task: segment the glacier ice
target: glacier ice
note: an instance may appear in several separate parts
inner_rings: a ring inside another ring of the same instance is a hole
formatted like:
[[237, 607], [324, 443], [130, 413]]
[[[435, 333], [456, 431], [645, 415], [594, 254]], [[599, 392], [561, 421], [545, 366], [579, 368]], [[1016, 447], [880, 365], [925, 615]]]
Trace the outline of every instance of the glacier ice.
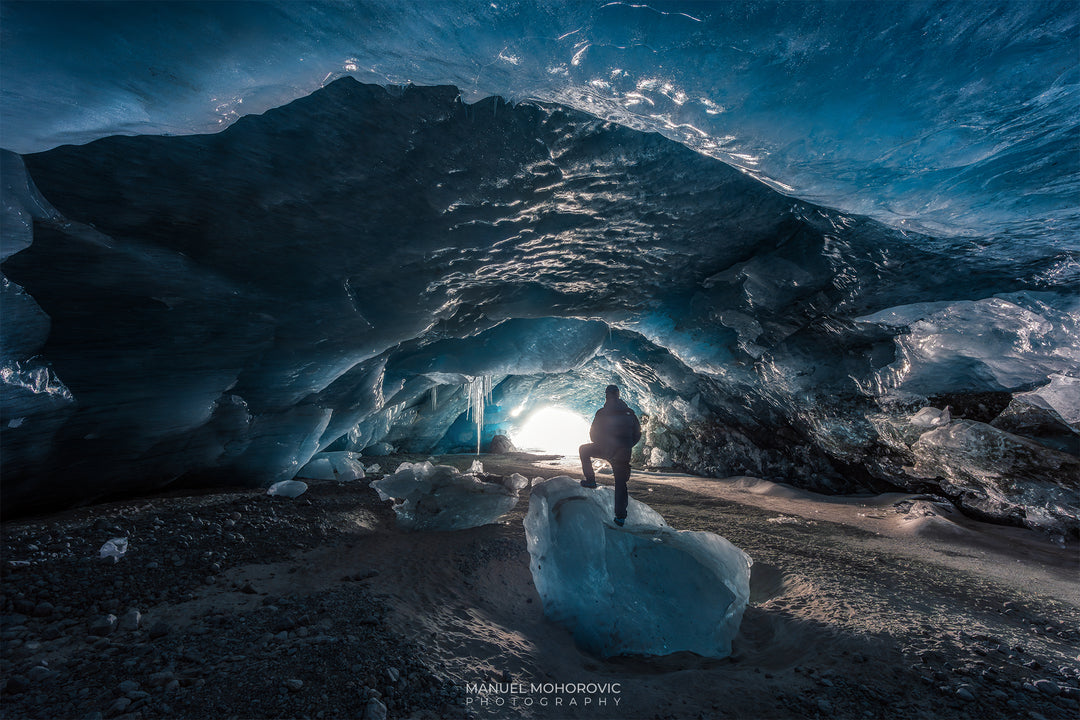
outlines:
[[714, 659], [728, 656], [749, 598], [750, 557], [729, 542], [713, 533], [673, 530], [653, 509], [631, 497], [624, 528], [613, 525], [614, 495], [612, 488], [584, 489], [573, 478], [561, 476], [533, 486], [525, 527], [533, 579], [548, 617], [571, 630], [580, 647], [604, 657], [620, 655], [664, 655], [687, 650]]
[[[1007, 3], [974, 18], [968, 2], [784, 4], [700, 3], [687, 12], [660, 12], [646, 3], [513, 3], [491, 8], [485, 3], [405, 4], [388, 11], [377, 2], [365, 0], [320, 8], [318, 14], [293, 1], [219, 11], [191, 2], [161, 6], [150, 16], [111, 6], [69, 6], [62, 20], [38, 3], [14, 3], [5, 14], [3, 127], [7, 146], [24, 153], [120, 133], [215, 133], [247, 112], [263, 113], [344, 75], [379, 84], [457, 84], [470, 102], [491, 95], [558, 102], [646, 132], [655, 132], [729, 163], [788, 194], [915, 229], [943, 227], [948, 234], [1024, 232], [1037, 242], [1075, 236], [1075, 42], [1079, 15], [1074, 3]], [[108, 40], [115, 34], [125, 38], [125, 60], [120, 64]], [[470, 27], [470, 40], [462, 43], [460, 34], [426, 29]], [[415, 52], [420, 27], [424, 52]]]
[[358, 453], [347, 451], [337, 451], [335, 452], [322, 452], [314, 455], [310, 461], [300, 469], [296, 476], [302, 478], [324, 480], [350, 481], [365, 478], [365, 472]]
[[915, 472], [930, 478], [941, 478], [941, 491], [961, 506], [987, 517], [1010, 517], [1019, 525], [1060, 533], [1075, 532], [1080, 511], [1080, 496], [1077, 491], [1080, 474], [1080, 458], [1039, 444], [983, 423], [967, 420], [959, 420], [924, 433], [910, 446], [915, 458]]
[[492, 482], [481, 478], [482, 467], [477, 460], [466, 474], [449, 465], [435, 465], [428, 461], [418, 463], [402, 462], [395, 472], [369, 483], [383, 500], [393, 500], [398, 527], [413, 531], [435, 531], [460, 530], [492, 523], [511, 510], [517, 504], [519, 491], [527, 486], [527, 480], [518, 473]]
[[908, 421], [921, 407], [951, 408], [952, 418], [991, 424], [1003, 433], [1069, 450], [1070, 383], [1080, 376], [1080, 319], [1071, 246], [1048, 247], [1010, 236], [956, 240], [903, 231], [776, 193], [752, 177], [681, 145], [552, 103], [465, 105], [455, 87], [369, 87], [345, 78], [262, 116], [248, 116], [214, 136], [116, 137], [25, 156], [25, 173], [1, 188], [14, 232], [3, 267], [2, 384], [4, 511], [24, 511], [34, 502], [77, 502], [106, 493], [210, 481], [264, 485], [297, 477], [320, 451], [474, 452], [545, 404], [590, 416], [605, 385], [615, 381], [645, 421], [650, 460], [654, 448], [680, 467], [706, 475], [751, 473], [833, 493], [937, 481], [930, 465], [953, 461], [924, 453], [917, 476], [912, 446], [923, 432]]

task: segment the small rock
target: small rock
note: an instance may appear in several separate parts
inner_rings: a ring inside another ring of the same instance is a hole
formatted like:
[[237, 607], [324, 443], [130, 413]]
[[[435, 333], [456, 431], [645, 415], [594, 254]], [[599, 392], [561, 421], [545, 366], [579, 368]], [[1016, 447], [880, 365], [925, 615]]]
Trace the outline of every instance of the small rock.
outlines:
[[30, 686], [30, 682], [26, 677], [19, 675], [15, 675], [8, 678], [5, 688], [5, 692], [8, 694], [20, 694], [26, 692]]
[[126, 697], [120, 697], [115, 700], [108, 710], [107, 715], [112, 716], [119, 715], [125, 712], [132, 701]]
[[387, 674], [392, 682], [397, 683], [400, 677], [400, 673], [398, 669], [394, 667], [388, 667], [386, 670]]
[[958, 687], [955, 694], [960, 698], [966, 701], [970, 702], [976, 700], [975, 696], [968, 685], [962, 685]]
[[133, 631], [139, 629], [141, 622], [141, 614], [139, 610], [135, 609], [131, 609], [121, 617], [118, 623], [119, 629], [126, 631]]
[[32, 614], [36, 617], [48, 617], [53, 614], [54, 608], [51, 602], [44, 601], [37, 604], [34, 608]]
[[116, 628], [118, 621], [117, 617], [111, 613], [100, 617], [93, 621], [89, 628], [89, 634], [96, 636], [106, 636], [111, 634]]
[[27, 677], [31, 682], [36, 683], [41, 682], [54, 676], [56, 673], [48, 668], [40, 665], [33, 667], [27, 674]]
[[387, 716], [387, 708], [381, 701], [373, 697], [369, 699], [365, 708], [362, 720], [386, 720]]
[[1060, 686], [1056, 683], [1048, 679], [1040, 679], [1033, 683], [1034, 687], [1041, 692], [1051, 697], [1059, 695], [1061, 691]]
[[157, 672], [150, 675], [148, 680], [151, 687], [162, 687], [166, 685], [171, 681], [175, 679], [175, 673], [169, 670]]
[[283, 614], [274, 619], [272, 627], [274, 632], [286, 631], [294, 629], [297, 625], [296, 620], [287, 614]]
[[150, 638], [155, 639], [163, 637], [169, 633], [171, 629], [169, 625], [163, 621], [159, 621], [149, 628], [149, 634]]
[[292, 678], [294, 679], [287, 679], [283, 681], [283, 685], [291, 692], [297, 692], [302, 689], [303, 685], [303, 680]]
[[123, 680], [118, 686], [119, 693], [126, 694], [140, 689], [140, 684], [133, 680]]

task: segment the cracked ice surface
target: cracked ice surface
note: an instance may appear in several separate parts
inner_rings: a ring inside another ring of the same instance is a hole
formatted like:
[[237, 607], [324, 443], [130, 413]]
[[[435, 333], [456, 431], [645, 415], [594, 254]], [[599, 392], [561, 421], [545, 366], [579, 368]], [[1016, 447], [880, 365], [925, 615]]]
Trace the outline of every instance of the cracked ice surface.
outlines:
[[524, 522], [531, 560], [530, 568], [547, 616], [571, 630], [582, 648], [605, 657], [620, 655], [664, 655], [686, 650], [717, 659], [728, 656], [748, 600], [751, 558], [725, 539], [712, 533], [674, 530], [649, 506], [630, 498], [625, 528], [613, 525], [614, 492], [611, 488], [584, 489], [573, 479], [562, 475], [533, 487], [529, 510]]

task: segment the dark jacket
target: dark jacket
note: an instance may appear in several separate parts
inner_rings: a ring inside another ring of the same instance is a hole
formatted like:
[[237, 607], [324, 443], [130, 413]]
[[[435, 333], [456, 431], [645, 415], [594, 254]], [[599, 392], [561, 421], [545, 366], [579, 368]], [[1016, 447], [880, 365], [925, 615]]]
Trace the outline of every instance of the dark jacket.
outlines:
[[630, 408], [619, 398], [608, 398], [604, 406], [596, 412], [590, 430], [590, 437], [593, 442], [603, 447], [612, 449], [633, 447], [641, 438], [641, 430], [639, 420]]

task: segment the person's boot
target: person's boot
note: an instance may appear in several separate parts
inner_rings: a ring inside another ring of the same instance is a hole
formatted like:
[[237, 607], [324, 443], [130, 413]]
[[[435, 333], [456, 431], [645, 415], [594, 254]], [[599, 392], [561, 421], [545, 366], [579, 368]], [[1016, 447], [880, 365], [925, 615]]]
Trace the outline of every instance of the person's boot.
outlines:
[[584, 488], [596, 488], [597, 486], [596, 481], [595, 483], [595, 478], [587, 478], [581, 481], [580, 480], [580, 485]]
[[617, 526], [622, 527], [624, 526], [625, 522], [625, 518], [618, 517], [614, 517], [614, 522]]

